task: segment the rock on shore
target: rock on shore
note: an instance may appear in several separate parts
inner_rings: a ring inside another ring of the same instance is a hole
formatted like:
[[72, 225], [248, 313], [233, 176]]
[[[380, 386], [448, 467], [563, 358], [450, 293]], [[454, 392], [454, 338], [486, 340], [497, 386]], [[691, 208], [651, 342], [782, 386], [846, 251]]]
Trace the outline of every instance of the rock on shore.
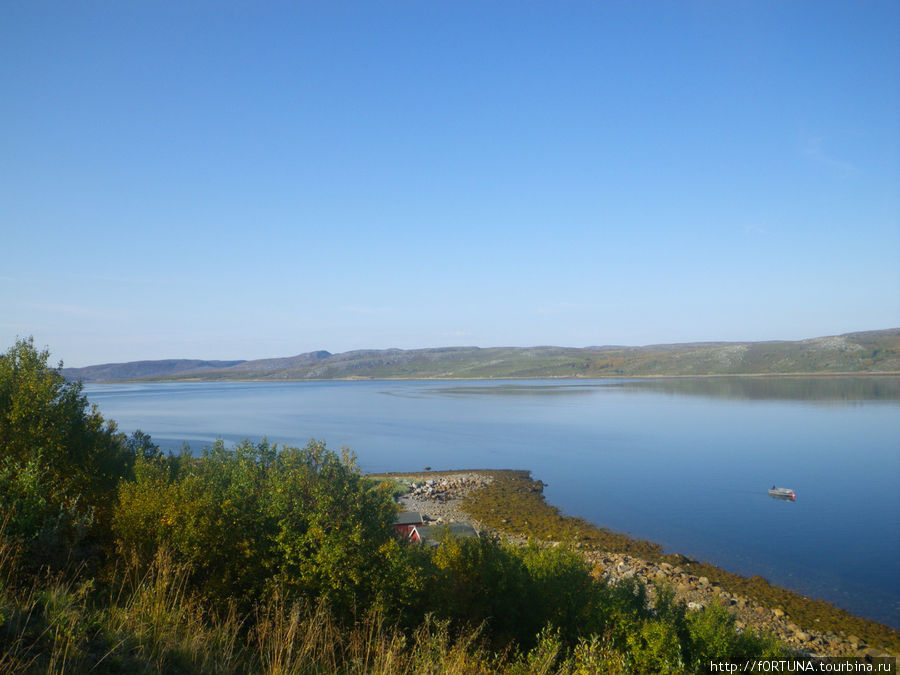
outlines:
[[472, 491], [489, 485], [493, 480], [491, 476], [474, 472], [466, 472], [436, 477], [432, 474], [404, 475], [403, 479], [412, 485], [410, 492], [400, 497], [399, 502], [405, 511], [418, 511], [429, 520], [440, 523], [461, 522], [471, 522], [480, 532], [483, 528], [480, 523], [472, 520], [461, 508], [462, 499]]
[[770, 633], [789, 646], [803, 654], [815, 656], [859, 656], [866, 657], [889, 656], [889, 654], [871, 648], [857, 637], [804, 629], [791, 621], [789, 616], [780, 608], [768, 608], [752, 600], [730, 592], [713, 583], [703, 576], [698, 577], [685, 572], [682, 568], [665, 562], [657, 563], [622, 554], [593, 551], [582, 552], [587, 561], [592, 565], [595, 575], [612, 583], [631, 578], [637, 578], [647, 583], [651, 599], [653, 598], [653, 583], [666, 583], [674, 590], [676, 599], [685, 602], [689, 611], [698, 611], [715, 602], [720, 603], [734, 615], [738, 629], [752, 628]]

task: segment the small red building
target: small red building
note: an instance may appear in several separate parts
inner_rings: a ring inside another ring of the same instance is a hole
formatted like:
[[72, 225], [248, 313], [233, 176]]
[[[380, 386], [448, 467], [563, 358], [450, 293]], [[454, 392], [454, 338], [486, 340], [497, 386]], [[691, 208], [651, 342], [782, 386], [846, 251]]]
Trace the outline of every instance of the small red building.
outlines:
[[416, 527], [424, 525], [424, 521], [420, 513], [416, 512], [401, 512], [396, 517], [393, 525], [396, 533], [404, 538], [412, 538], [417, 541]]

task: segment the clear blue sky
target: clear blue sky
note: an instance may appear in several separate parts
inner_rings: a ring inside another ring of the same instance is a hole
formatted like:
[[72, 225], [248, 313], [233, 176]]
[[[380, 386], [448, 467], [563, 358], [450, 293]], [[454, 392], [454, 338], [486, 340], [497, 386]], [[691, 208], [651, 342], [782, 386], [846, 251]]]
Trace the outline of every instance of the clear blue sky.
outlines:
[[889, 1], [569, 2], [52, 2], [10, 0], [0, 4], [0, 349], [29, 334], [68, 365], [155, 358], [258, 358], [327, 349], [446, 346], [641, 344], [701, 340], [792, 339], [900, 325], [900, 2]]

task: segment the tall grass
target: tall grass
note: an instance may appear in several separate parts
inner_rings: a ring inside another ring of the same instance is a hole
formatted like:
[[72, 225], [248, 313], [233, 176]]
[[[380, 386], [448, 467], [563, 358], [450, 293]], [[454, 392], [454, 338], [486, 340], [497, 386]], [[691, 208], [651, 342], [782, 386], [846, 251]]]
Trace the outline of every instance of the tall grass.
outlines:
[[188, 592], [189, 571], [185, 566], [176, 564], [166, 549], [159, 552], [143, 575], [137, 577], [134, 563], [126, 566], [120, 582], [111, 586], [116, 589], [115, 595], [94, 611], [99, 620], [98, 633], [108, 648], [98, 665], [114, 670], [119, 664], [144, 667], [154, 672], [172, 670], [215, 672], [238, 672], [242, 658], [240, 636], [243, 623], [231, 604], [215, 612], [205, 607], [197, 597]]
[[123, 566], [101, 590], [90, 580], [47, 575], [33, 577], [25, 584], [15, 585], [16, 547], [0, 537], [0, 673], [159, 673], [164, 672], [293, 674], [298, 673], [369, 673], [380, 675], [431, 673], [522, 673], [573, 672], [558, 640], [548, 633], [529, 654], [491, 652], [485, 645], [480, 628], [452, 632], [449, 622], [429, 617], [408, 635], [376, 612], [365, 615], [348, 628], [338, 623], [323, 604], [312, 607], [302, 602], [289, 602], [278, 592], [241, 617], [232, 604], [212, 609], [187, 590], [188, 572], [163, 549], [141, 575], [132, 563]]
[[[199, 604], [185, 593], [185, 572], [173, 564], [170, 557], [161, 553], [137, 584], [130, 583], [124, 576], [115, 592], [96, 589], [93, 580], [79, 579], [76, 572], [68, 576], [43, 574], [31, 577], [30, 582], [18, 585], [6, 582], [0, 590], [0, 673], [39, 672], [160, 672], [170, 670], [193, 670], [211, 672], [232, 672], [236, 670], [235, 639], [239, 633], [235, 619], [220, 621], [217, 616], [206, 616]], [[15, 556], [1, 555], [11, 546], [5, 541], [0, 547], [0, 576], [5, 580], [12, 578], [10, 568]]]

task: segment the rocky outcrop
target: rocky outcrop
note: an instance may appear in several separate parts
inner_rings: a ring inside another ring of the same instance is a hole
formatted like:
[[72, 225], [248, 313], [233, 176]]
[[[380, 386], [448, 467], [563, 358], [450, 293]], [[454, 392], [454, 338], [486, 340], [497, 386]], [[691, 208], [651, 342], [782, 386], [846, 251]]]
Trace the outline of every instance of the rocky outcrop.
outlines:
[[492, 482], [492, 477], [476, 473], [465, 473], [436, 479], [427, 479], [420, 483], [413, 483], [409, 493], [410, 497], [440, 501], [458, 500], [463, 498], [472, 490], [484, 487]]
[[403, 479], [411, 485], [410, 492], [398, 498], [403, 510], [420, 512], [427, 521], [443, 523], [462, 522], [472, 522], [480, 531], [483, 527], [459, 508], [463, 498], [473, 490], [484, 487], [492, 482], [492, 476], [475, 472], [464, 472], [435, 477], [428, 474], [416, 475], [404, 475]]

